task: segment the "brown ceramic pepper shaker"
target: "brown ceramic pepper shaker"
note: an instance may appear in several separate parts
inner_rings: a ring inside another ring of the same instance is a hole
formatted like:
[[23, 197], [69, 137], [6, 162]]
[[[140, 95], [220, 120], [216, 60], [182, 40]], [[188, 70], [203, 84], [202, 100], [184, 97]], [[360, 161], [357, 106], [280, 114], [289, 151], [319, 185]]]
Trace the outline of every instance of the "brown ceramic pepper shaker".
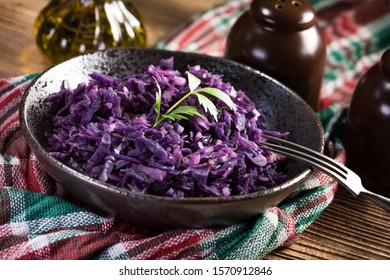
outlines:
[[351, 104], [348, 110], [343, 139], [347, 157], [347, 163], [351, 169], [358, 173], [362, 179], [364, 186], [368, 189], [388, 197], [390, 197], [390, 48], [382, 54], [380, 62], [371, 67], [360, 79], [353, 94]]
[[243, 14], [232, 27], [228, 36], [225, 52], [225, 57], [253, 67], [273, 77], [292, 89], [302, 97], [314, 110], [318, 109], [319, 94], [322, 83], [326, 58], [326, 45], [321, 32], [316, 22], [315, 12], [310, 4], [304, 0], [254, 0], [251, 4], [249, 11]]

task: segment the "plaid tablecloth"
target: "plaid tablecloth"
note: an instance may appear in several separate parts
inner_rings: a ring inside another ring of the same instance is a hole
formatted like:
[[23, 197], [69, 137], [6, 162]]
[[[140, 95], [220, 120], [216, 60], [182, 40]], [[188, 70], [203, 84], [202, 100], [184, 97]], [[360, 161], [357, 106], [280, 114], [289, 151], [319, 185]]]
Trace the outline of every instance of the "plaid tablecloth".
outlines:
[[[259, 216], [247, 222], [224, 228], [214, 229], [157, 231], [133, 226], [114, 219], [108, 219], [87, 211], [69, 198], [64, 190], [47, 175], [26, 144], [19, 129], [18, 106], [23, 91], [37, 74], [0, 80], [0, 259], [260, 259], [276, 249], [292, 244], [308, 226], [315, 221], [331, 202], [338, 187], [333, 180], [320, 172], [315, 172], [307, 182], [298, 188], [293, 196]], [[342, 105], [350, 97], [360, 76], [378, 60], [383, 50], [390, 46], [390, 0], [358, 0], [354, 1], [340, 0], [310, 0], [316, 10], [328, 45], [326, 70], [321, 95], [322, 111], [318, 113], [328, 135], [327, 148], [331, 156], [345, 163], [345, 154], [340, 137], [343, 124]], [[184, 26], [180, 27], [155, 46], [159, 48], [198, 52], [222, 57], [227, 35], [231, 26], [240, 14], [248, 8], [250, 0], [231, 0], [196, 16]]]

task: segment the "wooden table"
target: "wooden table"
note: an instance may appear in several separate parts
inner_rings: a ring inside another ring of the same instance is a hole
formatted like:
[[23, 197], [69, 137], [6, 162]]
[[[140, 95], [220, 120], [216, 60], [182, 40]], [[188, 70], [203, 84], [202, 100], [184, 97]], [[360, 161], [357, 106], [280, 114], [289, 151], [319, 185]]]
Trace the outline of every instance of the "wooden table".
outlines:
[[[298, 241], [289, 247], [274, 252], [267, 256], [267, 259], [390, 259], [390, 215], [368, 199], [352, 197], [347, 191], [340, 187], [333, 202], [311, 226], [303, 233]], [[33, 24], [38, 13], [48, 1], [40, 0], [31, 1], [21, 0], [0, 0], [0, 78], [9, 77], [43, 70], [49, 66], [41, 57], [36, 48], [33, 33]], [[134, 5], [138, 8], [143, 16], [148, 34], [148, 44], [152, 45], [171, 30], [186, 21], [195, 13], [208, 9], [223, 0], [201, 0], [193, 1], [171, 0], [150, 0], [146, 1], [138, 0], [133, 0]]]

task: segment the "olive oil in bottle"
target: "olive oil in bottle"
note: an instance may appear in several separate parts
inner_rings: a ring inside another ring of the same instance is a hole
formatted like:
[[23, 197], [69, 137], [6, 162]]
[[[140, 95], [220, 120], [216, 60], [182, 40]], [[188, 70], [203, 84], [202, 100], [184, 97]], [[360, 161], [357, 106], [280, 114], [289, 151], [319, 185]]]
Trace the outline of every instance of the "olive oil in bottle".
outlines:
[[77, 55], [98, 50], [101, 50], [113, 47], [122, 47], [126, 46], [135, 47], [146, 47], [146, 34], [140, 14], [130, 2], [125, 0], [51, 0], [45, 8], [41, 11], [36, 20], [34, 30], [37, 46], [44, 57], [50, 62], [55, 64]]

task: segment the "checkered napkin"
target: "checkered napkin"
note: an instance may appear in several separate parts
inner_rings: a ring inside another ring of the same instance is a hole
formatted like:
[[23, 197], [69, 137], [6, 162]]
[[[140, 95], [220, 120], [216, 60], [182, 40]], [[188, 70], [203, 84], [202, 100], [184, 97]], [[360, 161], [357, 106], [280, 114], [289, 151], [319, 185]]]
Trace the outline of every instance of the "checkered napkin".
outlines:
[[[331, 178], [317, 171], [290, 198], [250, 221], [219, 229], [179, 229], [167, 231], [158, 231], [145, 228], [138, 228], [114, 219], [104, 218], [86, 210], [68, 198], [66, 192], [48, 176], [27, 145], [21, 134], [18, 119], [18, 105], [23, 91], [37, 74], [0, 80], [0, 259], [259, 259], [276, 249], [292, 244], [300, 235], [323, 211], [331, 203], [338, 186]], [[312, 0], [328, 44], [328, 62], [321, 94], [323, 110], [318, 113], [328, 137], [327, 146], [330, 155], [340, 162], [345, 162], [345, 154], [340, 137], [343, 123], [342, 104], [352, 93], [358, 79], [368, 68], [378, 61], [382, 51], [390, 45], [390, 25], [389, 0], [370, 1]], [[232, 0], [198, 15], [157, 44], [157, 48], [198, 52], [222, 57], [227, 33], [239, 15], [248, 8], [250, 0]]]

